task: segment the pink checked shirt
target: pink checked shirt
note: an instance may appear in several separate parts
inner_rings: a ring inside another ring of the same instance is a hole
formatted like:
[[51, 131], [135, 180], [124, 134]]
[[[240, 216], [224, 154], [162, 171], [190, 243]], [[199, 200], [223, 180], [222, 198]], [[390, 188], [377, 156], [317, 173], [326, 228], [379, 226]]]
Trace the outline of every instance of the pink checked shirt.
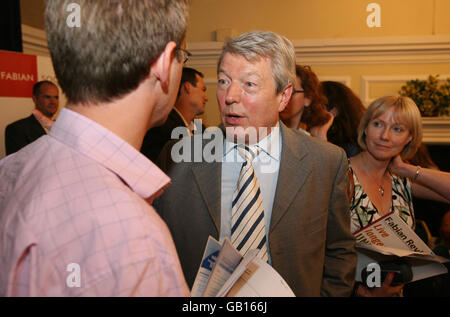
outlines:
[[0, 296], [189, 296], [189, 291], [184, 278], [172, 238], [166, 225], [155, 211], [144, 199], [153, 195], [171, 180], [143, 155], [110, 131], [83, 116], [64, 108], [48, 135], [42, 137], [20, 151], [0, 161]]

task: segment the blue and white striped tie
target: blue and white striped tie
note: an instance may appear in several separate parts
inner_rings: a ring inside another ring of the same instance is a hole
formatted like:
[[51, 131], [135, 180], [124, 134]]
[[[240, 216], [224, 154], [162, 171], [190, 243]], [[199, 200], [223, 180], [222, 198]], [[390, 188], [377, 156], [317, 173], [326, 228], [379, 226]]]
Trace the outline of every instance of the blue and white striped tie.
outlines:
[[259, 154], [259, 148], [254, 147], [250, 148], [246, 146], [237, 146], [236, 148], [245, 161], [242, 166], [236, 190], [233, 195], [232, 208], [232, 218], [231, 241], [234, 246], [244, 255], [250, 250], [255, 249], [261, 249], [257, 256], [266, 261], [268, 260], [264, 214], [264, 208], [260, 188], [252, 164], [253, 159]]

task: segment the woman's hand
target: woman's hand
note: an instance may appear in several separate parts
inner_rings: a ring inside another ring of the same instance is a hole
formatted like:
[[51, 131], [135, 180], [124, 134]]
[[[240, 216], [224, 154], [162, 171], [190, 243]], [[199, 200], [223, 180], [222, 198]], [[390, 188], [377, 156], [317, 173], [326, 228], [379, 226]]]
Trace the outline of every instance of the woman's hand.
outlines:
[[396, 286], [391, 286], [392, 281], [394, 277], [394, 272], [389, 272], [385, 280], [380, 287], [376, 287], [369, 289], [362, 285], [360, 285], [357, 291], [357, 296], [366, 297], [389, 297], [400, 296], [402, 290], [405, 284], [403, 284]]
[[393, 173], [401, 177], [407, 177], [412, 181], [411, 188], [413, 196], [423, 199], [443, 202], [449, 204], [450, 202], [450, 173], [427, 168], [422, 168], [419, 166], [415, 166], [404, 162], [399, 155], [392, 159], [388, 167], [391, 173]]
[[335, 117], [334, 117], [333, 113], [329, 112], [329, 119], [324, 125], [311, 128], [309, 132], [310, 132], [312, 136], [320, 138], [326, 141], [327, 141], [327, 133], [330, 128], [332, 125]]
[[392, 159], [388, 167], [389, 171], [401, 177], [411, 177], [410, 173], [411, 171], [415, 172], [415, 167], [409, 164], [405, 163], [402, 159], [400, 155], [398, 155]]

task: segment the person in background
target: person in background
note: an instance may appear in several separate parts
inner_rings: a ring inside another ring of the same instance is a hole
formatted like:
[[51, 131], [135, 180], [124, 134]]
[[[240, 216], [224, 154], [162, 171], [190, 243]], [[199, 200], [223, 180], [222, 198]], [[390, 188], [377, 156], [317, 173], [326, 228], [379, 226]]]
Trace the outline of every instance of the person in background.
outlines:
[[48, 134], [30, 145], [0, 161], [0, 296], [101, 296], [190, 296], [171, 235], [166, 225], [149, 203], [170, 182], [169, 178], [139, 151], [145, 134], [148, 129], [165, 121], [175, 102], [183, 65], [186, 58], [185, 39], [189, 7], [187, 0], [117, 1], [79, 0], [81, 25], [70, 30], [66, 23], [67, 9], [72, 0], [47, 0], [45, 13], [47, 38], [56, 76], [68, 100]]
[[323, 92], [328, 101], [326, 107], [329, 112], [333, 114], [334, 119], [327, 133], [327, 137], [328, 141], [342, 148], [346, 151], [347, 157], [353, 157], [361, 151], [357, 143], [358, 133], [358, 125], [366, 109], [358, 96], [348, 87], [341, 83], [333, 81], [323, 81], [322, 86]]
[[[442, 218], [440, 226], [440, 236], [438, 242], [437, 240], [437, 245], [434, 249], [434, 251], [437, 255], [445, 257], [450, 260], [450, 210], [448, 210]], [[447, 296], [450, 296], [450, 286], [449, 282], [450, 272], [450, 263], [446, 263], [447, 269], [449, 270], [447, 276], [447, 290], [446, 292]]]
[[[412, 195], [424, 198], [447, 202], [450, 200], [450, 174], [409, 164], [404, 162], [416, 152], [422, 141], [422, 129], [420, 112], [412, 99], [400, 96], [386, 96], [377, 99], [368, 107], [361, 120], [358, 130], [358, 143], [363, 151], [350, 159], [350, 174], [353, 185], [353, 195], [350, 206], [351, 226], [351, 232], [355, 232], [390, 212], [395, 212], [410, 226], [414, 229], [415, 223], [414, 211], [412, 203]], [[400, 293], [404, 285], [390, 286], [394, 274], [389, 274], [380, 288], [367, 289], [361, 284], [357, 284], [355, 293], [359, 296], [394, 296]]]
[[432, 159], [429, 152], [427, 145], [424, 143], [422, 143], [413, 157], [408, 160], [408, 164], [409, 163], [413, 165], [420, 165], [420, 166], [432, 169], [439, 170], [439, 168], [435, 162]]
[[[146, 133], [141, 150], [143, 154], [153, 161], [157, 161], [156, 160], [163, 147], [168, 141], [172, 139], [172, 133], [174, 128], [181, 127], [185, 127], [187, 132], [183, 135], [192, 135], [197, 131], [201, 133], [205, 130], [205, 126], [201, 125], [197, 127], [194, 123], [195, 117], [204, 113], [208, 97], [206, 93], [206, 87], [203, 79], [204, 75], [200, 72], [192, 68], [184, 67], [182, 75], [177, 99], [174, 107], [165, 123], [161, 126], [152, 128]], [[179, 139], [179, 134], [174, 137]]]
[[32, 98], [35, 105], [33, 112], [29, 117], [19, 120], [8, 125], [5, 130], [5, 140], [6, 154], [8, 155], [18, 151], [27, 145], [33, 142], [42, 136], [47, 134], [53, 122], [52, 119], [58, 109], [59, 103], [59, 94], [58, 87], [53, 83], [49, 81], [39, 81], [33, 87], [33, 96]]
[[[405, 297], [450, 297], [450, 262], [444, 263], [448, 271], [447, 273], [421, 280], [407, 284], [404, 293]], [[441, 219], [439, 229], [439, 237], [436, 245], [433, 249], [433, 252], [437, 255], [445, 258], [450, 259], [450, 209], [444, 213]]]
[[[450, 209], [450, 204], [438, 201], [421, 199], [417, 197], [413, 197], [413, 202], [416, 218], [424, 221], [429, 230], [432, 237], [430, 241], [430, 247], [433, 248], [433, 239], [439, 236], [439, 228], [442, 216], [444, 215], [445, 211]], [[436, 170], [440, 170], [439, 166], [432, 159], [426, 144], [422, 143], [414, 156], [407, 161], [410, 165], [419, 166]], [[422, 236], [418, 233], [424, 233], [420, 226], [416, 226], [416, 232], [422, 239]]]
[[285, 109], [279, 114], [282, 120], [288, 127], [302, 132], [306, 134], [318, 137], [327, 140], [326, 135], [326, 131], [333, 121], [333, 116], [327, 112], [325, 106], [327, 103], [327, 98], [323, 95], [320, 82], [315, 74], [309, 66], [296, 65], [296, 80], [294, 86], [293, 93], [289, 103]]
[[[440, 227], [439, 233], [440, 231], [439, 239], [436, 246], [433, 250], [435, 254], [446, 258], [450, 260], [450, 209], [442, 216]], [[433, 287], [435, 291], [433, 296], [441, 296], [450, 297], [450, 262], [446, 262], [448, 263], [444, 263], [448, 271], [446, 274], [442, 275], [436, 277]], [[425, 295], [431, 295], [430, 293]]]

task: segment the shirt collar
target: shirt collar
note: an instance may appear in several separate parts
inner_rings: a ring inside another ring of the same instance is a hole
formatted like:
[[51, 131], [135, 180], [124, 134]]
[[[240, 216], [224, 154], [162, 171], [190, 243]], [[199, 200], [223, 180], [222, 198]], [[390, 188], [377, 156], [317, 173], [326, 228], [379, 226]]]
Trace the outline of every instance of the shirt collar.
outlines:
[[188, 123], [180, 111], [175, 107], [173, 109], [176, 111], [182, 120], [190, 135], [192, 135], [194, 131], [198, 130], [197, 129], [196, 125], [195, 125], [194, 121], [190, 121], [192, 122]]
[[51, 118], [47, 118], [42, 112], [37, 109], [33, 109], [32, 112], [32, 114], [34, 117], [39, 123], [44, 130], [45, 130], [46, 134], [48, 134], [50, 129], [54, 122]]
[[[280, 125], [278, 121], [277, 124], [272, 130], [271, 133], [254, 145], [258, 145], [258, 147], [273, 159], [279, 161], [281, 152], [280, 147], [281, 142], [280, 137]], [[231, 151], [235, 150], [236, 143], [229, 141], [225, 139], [225, 146], [224, 157], [228, 155]]]
[[129, 144], [109, 130], [86, 117], [68, 109], [64, 108], [50, 131], [49, 135], [102, 165], [122, 179], [133, 191], [143, 198], [151, 197], [165, 187], [170, 183], [170, 178], [165, 174], [152, 162]]
[[183, 121], [183, 122], [187, 128], [188, 127], [191, 125], [186, 121], [186, 120], [180, 111], [175, 107], [173, 109], [175, 110]]
[[311, 136], [310, 132], [307, 131], [299, 127], [298, 130], [299, 131], [309, 136]]

